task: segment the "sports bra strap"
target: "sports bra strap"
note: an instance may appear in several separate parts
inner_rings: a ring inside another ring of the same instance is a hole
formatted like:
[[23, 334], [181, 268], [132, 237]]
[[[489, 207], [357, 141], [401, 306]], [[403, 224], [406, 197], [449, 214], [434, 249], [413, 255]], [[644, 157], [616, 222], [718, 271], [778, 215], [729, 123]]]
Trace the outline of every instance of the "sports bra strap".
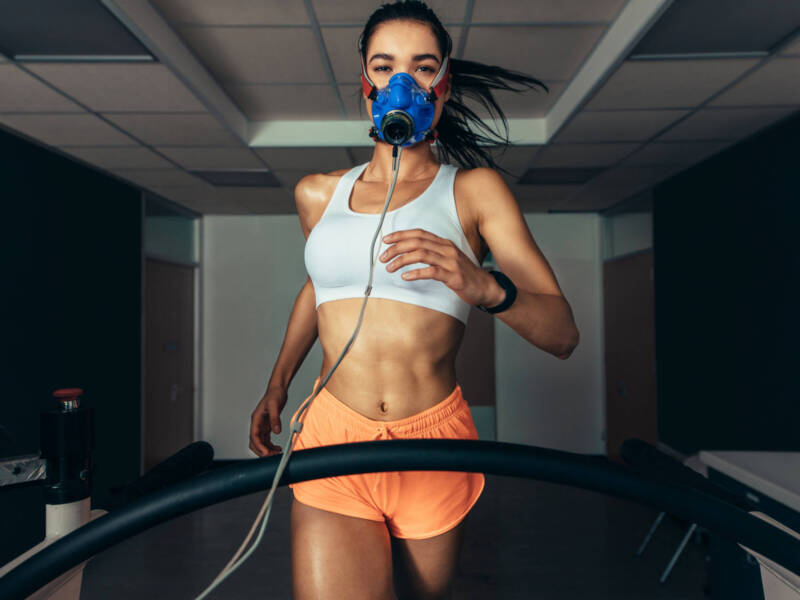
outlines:
[[349, 199], [356, 180], [358, 179], [369, 163], [364, 163], [363, 165], [359, 165], [352, 168], [341, 176], [337, 184], [330, 202], [330, 208], [337, 212], [345, 212], [346, 207], [345, 203], [349, 203]]

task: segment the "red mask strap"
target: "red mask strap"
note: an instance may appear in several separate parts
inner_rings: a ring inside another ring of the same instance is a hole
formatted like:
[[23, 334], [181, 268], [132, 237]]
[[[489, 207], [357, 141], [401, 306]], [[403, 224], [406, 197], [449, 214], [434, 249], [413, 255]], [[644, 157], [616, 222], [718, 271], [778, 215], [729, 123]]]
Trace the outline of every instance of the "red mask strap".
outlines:
[[372, 84], [365, 74], [362, 71], [361, 80], [361, 87], [363, 95], [371, 100], [375, 100], [377, 96], [377, 91], [376, 87]]
[[372, 83], [367, 74], [361, 49], [362, 42], [361, 37], [359, 37], [358, 44], [358, 50], [361, 63], [361, 86], [363, 95], [371, 100], [375, 100], [377, 96], [377, 87]]
[[442, 66], [439, 73], [432, 83], [431, 90], [431, 100], [434, 101], [442, 96], [445, 92], [447, 88], [450, 63], [449, 65], [449, 57], [445, 56]]

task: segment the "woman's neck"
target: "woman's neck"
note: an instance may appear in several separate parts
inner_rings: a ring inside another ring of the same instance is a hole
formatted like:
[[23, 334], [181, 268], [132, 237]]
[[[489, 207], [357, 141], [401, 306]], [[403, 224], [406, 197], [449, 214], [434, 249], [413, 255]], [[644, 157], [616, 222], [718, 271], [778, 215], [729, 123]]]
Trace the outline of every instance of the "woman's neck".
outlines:
[[[438, 168], [439, 163], [432, 151], [429, 143], [423, 141], [411, 147], [403, 148], [401, 153], [398, 177], [398, 183], [405, 180], [412, 181], [427, 178], [432, 168]], [[364, 173], [366, 180], [390, 182], [392, 177], [392, 146], [387, 143], [378, 141], [375, 146], [372, 158]]]

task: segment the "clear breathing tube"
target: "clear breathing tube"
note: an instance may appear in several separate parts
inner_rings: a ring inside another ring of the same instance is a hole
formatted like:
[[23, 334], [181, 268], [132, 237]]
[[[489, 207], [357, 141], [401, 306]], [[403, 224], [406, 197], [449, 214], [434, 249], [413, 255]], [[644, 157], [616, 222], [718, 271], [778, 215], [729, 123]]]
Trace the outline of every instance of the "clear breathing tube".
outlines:
[[[304, 413], [310, 404], [325, 385], [352, 345], [360, 328], [367, 300], [371, 292], [374, 267], [377, 257], [375, 251], [375, 244], [383, 223], [398, 177], [400, 157], [403, 148], [393, 145], [392, 178], [388, 190], [383, 210], [370, 247], [370, 263], [369, 278], [356, 327], [351, 337], [337, 360], [330, 370], [320, 382], [312, 395], [302, 403], [297, 412], [297, 420], [290, 421], [290, 435], [288, 452], [284, 453], [278, 466], [270, 491], [255, 520], [248, 534], [232, 558], [214, 580], [195, 600], [202, 600], [242, 564], [247, 560], [261, 542], [271, 510], [277, 484], [280, 480], [293, 450], [295, 435], [302, 431]], [[261, 528], [255, 541], [242, 557], [243, 550], [247, 545], [252, 537], [258, 524], [261, 519]]]

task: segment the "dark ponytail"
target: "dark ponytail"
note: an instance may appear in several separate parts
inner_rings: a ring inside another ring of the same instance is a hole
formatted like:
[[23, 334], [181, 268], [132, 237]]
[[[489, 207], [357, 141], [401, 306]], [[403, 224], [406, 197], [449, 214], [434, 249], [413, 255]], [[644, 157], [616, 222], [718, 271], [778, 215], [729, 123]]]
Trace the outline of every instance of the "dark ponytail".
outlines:
[[[483, 165], [504, 171], [494, 160], [492, 150], [509, 146], [508, 127], [505, 115], [492, 94], [492, 90], [504, 90], [520, 92], [540, 86], [549, 93], [549, 89], [544, 83], [526, 74], [472, 61], [455, 59], [450, 57], [451, 86], [450, 99], [446, 102], [436, 128], [440, 161], [449, 163], [452, 159], [464, 168], [473, 168]], [[382, 23], [394, 20], [413, 20], [428, 24], [436, 37], [441, 55], [448, 55], [452, 48], [452, 40], [436, 15], [426, 4], [417, 0], [407, 0], [383, 5], [370, 16], [362, 32], [360, 52], [365, 63], [368, 41], [376, 27]], [[502, 133], [485, 124], [479, 116], [464, 103], [467, 98], [476, 101], [488, 112], [490, 118], [498, 120], [502, 123]]]

